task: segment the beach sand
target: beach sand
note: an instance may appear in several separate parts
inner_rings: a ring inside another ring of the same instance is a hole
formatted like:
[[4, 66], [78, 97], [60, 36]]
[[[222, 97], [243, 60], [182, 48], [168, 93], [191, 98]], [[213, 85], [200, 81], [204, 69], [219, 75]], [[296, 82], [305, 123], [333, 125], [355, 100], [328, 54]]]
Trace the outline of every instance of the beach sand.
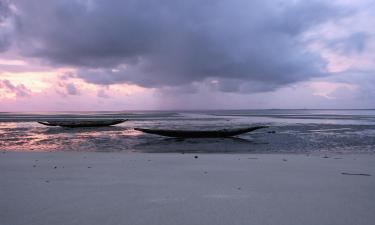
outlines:
[[149, 224], [164, 225], [235, 225], [239, 224], [318, 225], [375, 225], [375, 155], [339, 155], [327, 157], [322, 156], [262, 154], [196, 154], [172, 154], [108, 153], [25, 153], [7, 152], [0, 155], [0, 225], [7, 225], [86, 225], [128, 224], [133, 225]]

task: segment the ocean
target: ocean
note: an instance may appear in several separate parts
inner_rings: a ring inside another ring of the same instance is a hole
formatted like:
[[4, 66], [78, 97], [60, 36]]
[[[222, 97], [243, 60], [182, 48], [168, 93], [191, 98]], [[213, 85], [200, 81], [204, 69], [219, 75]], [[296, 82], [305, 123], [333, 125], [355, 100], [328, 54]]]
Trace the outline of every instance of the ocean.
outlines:
[[[18, 113], [4, 112], [0, 113], [0, 151], [47, 152], [69, 151], [74, 152], [128, 152], [161, 153], [171, 152], [184, 153], [299, 153], [303, 154], [356, 153], [375, 153], [375, 110], [273, 110], [221, 110], [199, 111], [128, 111], [106, 112], [46, 112]], [[144, 133], [134, 130], [135, 127], [150, 128], [183, 129], [191, 130], [193, 129], [206, 130], [253, 126], [268, 124], [269, 128], [262, 129], [232, 138], [208, 139], [184, 139], [168, 138]], [[130, 120], [116, 126], [96, 128], [73, 128], [47, 127], [36, 122], [47, 120], [67, 120], [72, 119], [91, 119], [122, 118]]]

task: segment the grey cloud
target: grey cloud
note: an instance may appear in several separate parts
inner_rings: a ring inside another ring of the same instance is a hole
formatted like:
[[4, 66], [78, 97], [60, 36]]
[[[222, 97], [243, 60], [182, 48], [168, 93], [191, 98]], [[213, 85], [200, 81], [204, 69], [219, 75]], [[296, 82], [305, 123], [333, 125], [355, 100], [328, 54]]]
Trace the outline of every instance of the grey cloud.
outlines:
[[197, 0], [183, 1], [170, 0], [82, 1], [75, 0], [67, 1], [34, 0], [15, 0], [15, 4], [20, 12], [17, 16], [17, 41], [24, 55], [43, 58], [55, 64], [75, 66], [81, 69], [77, 75], [88, 82], [99, 84], [132, 83], [147, 87], [185, 86], [194, 82], [200, 82], [210, 79], [225, 80], [229, 85], [223, 86], [218, 90], [235, 92], [239, 90], [256, 91], [265, 91], [296, 82], [327, 75], [321, 71], [326, 63], [319, 56], [306, 52], [305, 44], [300, 39], [301, 34], [318, 24], [347, 15], [344, 9], [323, 1], [277, 1], [217, 0], [201, 1]]
[[182, 85], [175, 87], [177, 86], [168, 86], [162, 87], [157, 90], [160, 92], [157, 92], [163, 96], [171, 95], [172, 96], [186, 95], [199, 93], [201, 90], [203, 86], [204, 89], [204, 83], [190, 83], [188, 84]]
[[[271, 81], [267, 82], [255, 81], [249, 81], [245, 82], [241, 80], [229, 79], [219, 79], [215, 85], [214, 84], [214, 89], [218, 90], [222, 92], [232, 92], [247, 93], [260, 92], [264, 92], [271, 91], [284, 84], [283, 83]], [[288, 82], [284, 83], [285, 86]]]
[[375, 72], [370, 70], [350, 70], [331, 76], [330, 76], [323, 80], [323, 81], [335, 83], [339, 83], [351, 85], [355, 88], [349, 91], [345, 88], [345, 90], [341, 89], [338, 89], [330, 95], [336, 98], [343, 100], [338, 103], [338, 106], [345, 108], [345, 104], [349, 106], [348, 108], [375, 108], [375, 91], [374, 87], [375, 81]]
[[0, 31], [0, 53], [6, 51], [9, 47], [10, 43], [8, 35], [3, 34], [2, 35]]
[[63, 79], [60, 78], [61, 81], [59, 82], [58, 83], [59, 88], [55, 90], [57, 94], [58, 94], [63, 97], [66, 97], [70, 95], [73, 96], [80, 95], [80, 92], [76, 85], [73, 83], [66, 82], [69, 80]]
[[97, 97], [102, 98], [109, 98], [110, 97], [106, 92], [105, 90], [101, 89], [97, 91]]
[[15, 85], [13, 84], [8, 80], [0, 80], [0, 89], [4, 89], [6, 92], [13, 93], [18, 97], [26, 97], [30, 95], [31, 91], [28, 89], [22, 84]]
[[79, 95], [79, 92], [76, 86], [72, 83], [68, 83], [67, 85], [66, 83], [65, 89], [66, 87], [66, 91], [68, 95]]
[[328, 42], [328, 47], [342, 54], [346, 54], [359, 53], [363, 52], [366, 46], [366, 42], [372, 37], [370, 35], [364, 32], [358, 32], [351, 34], [347, 37], [334, 40], [329, 43]]
[[0, 0], [0, 53], [6, 51], [9, 47], [11, 43], [8, 29], [7, 24], [6, 24], [8, 19], [11, 17], [11, 11], [9, 5], [10, 4], [9, 1], [5, 0]]
[[68, 79], [74, 78], [76, 77], [74, 73], [70, 72], [67, 72], [59, 76], [59, 79], [63, 81], [70, 80]]
[[11, 16], [10, 6], [9, 8], [10, 2], [7, 0], [0, 0], [0, 22], [3, 22], [10, 14]]

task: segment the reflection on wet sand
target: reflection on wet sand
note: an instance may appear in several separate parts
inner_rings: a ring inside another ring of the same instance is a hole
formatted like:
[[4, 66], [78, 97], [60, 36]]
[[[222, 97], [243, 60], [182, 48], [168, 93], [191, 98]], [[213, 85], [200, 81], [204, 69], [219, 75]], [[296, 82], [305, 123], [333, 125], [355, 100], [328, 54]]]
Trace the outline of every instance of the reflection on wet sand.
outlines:
[[36, 126], [31, 123], [0, 123], [0, 130], [1, 134], [0, 143], [1, 150], [12, 151], [49, 151], [106, 151], [107, 148], [111, 148], [113, 144], [120, 145], [116, 148], [110, 150], [122, 150], [121, 143], [121, 139], [128, 137], [136, 136], [142, 133], [125, 127], [112, 127], [90, 128], [76, 128], [76, 129], [56, 127], [48, 127]]
[[165, 138], [154, 140], [147, 141], [143, 143], [138, 144], [134, 146], [134, 151], [140, 152], [159, 153], [177, 152], [184, 153], [231, 153], [235, 152], [237, 153], [246, 152], [248, 153], [256, 151], [257, 145], [266, 145], [268, 142], [263, 142], [256, 140], [242, 139], [244, 138], [229, 137], [231, 138], [206, 138], [192, 139], [170, 138]]

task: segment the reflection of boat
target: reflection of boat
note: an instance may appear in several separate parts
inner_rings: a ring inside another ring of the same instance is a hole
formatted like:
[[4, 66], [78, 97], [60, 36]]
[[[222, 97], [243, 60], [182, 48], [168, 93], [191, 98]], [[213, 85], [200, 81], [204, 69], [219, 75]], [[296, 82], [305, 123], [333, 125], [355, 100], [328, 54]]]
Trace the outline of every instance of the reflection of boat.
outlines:
[[115, 125], [126, 121], [126, 119], [111, 119], [109, 120], [76, 120], [56, 121], [38, 121], [38, 123], [48, 126], [57, 126], [73, 128], [78, 127], [98, 127]]
[[151, 153], [249, 153], [258, 151], [261, 152], [263, 147], [259, 145], [265, 145], [267, 143], [251, 139], [243, 139], [239, 137], [208, 138], [176, 138], [168, 137], [154, 138], [151, 137], [143, 139], [137, 144], [133, 146], [132, 150], [136, 152]]
[[175, 130], [155, 129], [151, 129], [135, 128], [135, 130], [140, 131], [147, 133], [160, 135], [169, 137], [184, 138], [216, 138], [229, 137], [238, 135], [253, 131], [259, 129], [263, 128], [267, 128], [267, 126], [257, 126], [253, 127], [242, 128], [232, 129], [210, 130]]

